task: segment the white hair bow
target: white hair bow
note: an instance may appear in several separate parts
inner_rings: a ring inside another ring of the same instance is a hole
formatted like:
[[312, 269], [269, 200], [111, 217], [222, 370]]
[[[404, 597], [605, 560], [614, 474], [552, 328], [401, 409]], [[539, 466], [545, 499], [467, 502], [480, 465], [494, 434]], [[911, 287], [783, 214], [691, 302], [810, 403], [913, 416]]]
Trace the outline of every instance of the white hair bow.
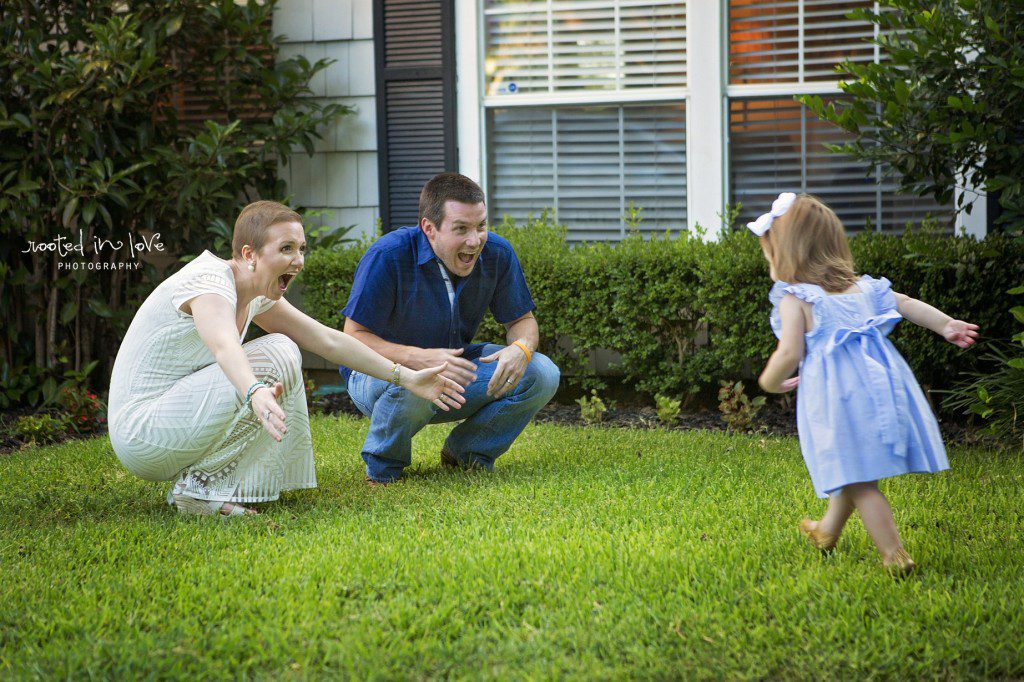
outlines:
[[784, 192], [779, 194], [778, 198], [773, 203], [770, 212], [763, 214], [753, 222], [747, 223], [747, 227], [758, 237], [763, 236], [771, 226], [774, 219], [784, 215], [792, 205], [796, 198], [796, 194], [792, 192]]

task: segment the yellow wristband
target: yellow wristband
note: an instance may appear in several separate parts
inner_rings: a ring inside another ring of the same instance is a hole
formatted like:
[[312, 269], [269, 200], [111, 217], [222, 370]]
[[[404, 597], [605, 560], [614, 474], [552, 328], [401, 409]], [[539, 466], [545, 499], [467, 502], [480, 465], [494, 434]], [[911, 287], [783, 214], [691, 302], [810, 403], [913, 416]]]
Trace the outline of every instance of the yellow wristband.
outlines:
[[527, 360], [528, 364], [532, 359], [532, 353], [529, 349], [525, 344], [518, 340], [512, 343], [520, 348], [521, 348], [526, 355]]

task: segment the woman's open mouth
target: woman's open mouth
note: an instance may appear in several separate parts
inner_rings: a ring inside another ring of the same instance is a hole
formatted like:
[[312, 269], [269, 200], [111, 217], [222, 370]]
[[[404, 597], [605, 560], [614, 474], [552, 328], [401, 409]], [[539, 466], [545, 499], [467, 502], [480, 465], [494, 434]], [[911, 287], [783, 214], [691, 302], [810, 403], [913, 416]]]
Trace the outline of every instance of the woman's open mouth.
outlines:
[[295, 277], [298, 273], [285, 273], [279, 277], [278, 282], [279, 286], [279, 290], [282, 292], [286, 291], [287, 288], [290, 283]]

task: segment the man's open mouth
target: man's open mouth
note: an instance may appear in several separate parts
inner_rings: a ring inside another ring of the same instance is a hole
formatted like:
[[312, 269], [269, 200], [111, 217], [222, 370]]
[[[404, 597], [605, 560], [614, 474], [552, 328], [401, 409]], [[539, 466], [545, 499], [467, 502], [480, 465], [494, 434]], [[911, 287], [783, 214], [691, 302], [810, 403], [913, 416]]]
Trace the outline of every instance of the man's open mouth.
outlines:
[[479, 252], [465, 253], [459, 252], [457, 256], [459, 262], [464, 265], [468, 265], [472, 264], [474, 260], [477, 256]]

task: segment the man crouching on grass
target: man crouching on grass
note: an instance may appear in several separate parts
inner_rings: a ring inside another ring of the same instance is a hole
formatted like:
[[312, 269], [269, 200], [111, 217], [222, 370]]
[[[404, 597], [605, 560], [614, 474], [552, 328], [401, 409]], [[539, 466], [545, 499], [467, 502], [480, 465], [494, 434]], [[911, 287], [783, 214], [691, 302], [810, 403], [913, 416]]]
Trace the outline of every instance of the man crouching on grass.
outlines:
[[[397, 480], [411, 461], [411, 438], [427, 424], [458, 421], [441, 450], [442, 466], [492, 470], [496, 458], [506, 451], [540, 408], [550, 400], [559, 385], [559, 370], [550, 359], [536, 351], [539, 335], [532, 299], [519, 261], [509, 241], [488, 231], [484, 192], [473, 180], [455, 173], [443, 173], [432, 178], [423, 188], [419, 202], [419, 226], [396, 229], [377, 240], [360, 260], [346, 308], [343, 330], [393, 362], [414, 369], [448, 363], [447, 376], [465, 387], [465, 404], [447, 412], [389, 382], [341, 367], [352, 400], [372, 422], [362, 452], [369, 484], [383, 484]], [[506, 345], [471, 343], [488, 309], [506, 329]]]

